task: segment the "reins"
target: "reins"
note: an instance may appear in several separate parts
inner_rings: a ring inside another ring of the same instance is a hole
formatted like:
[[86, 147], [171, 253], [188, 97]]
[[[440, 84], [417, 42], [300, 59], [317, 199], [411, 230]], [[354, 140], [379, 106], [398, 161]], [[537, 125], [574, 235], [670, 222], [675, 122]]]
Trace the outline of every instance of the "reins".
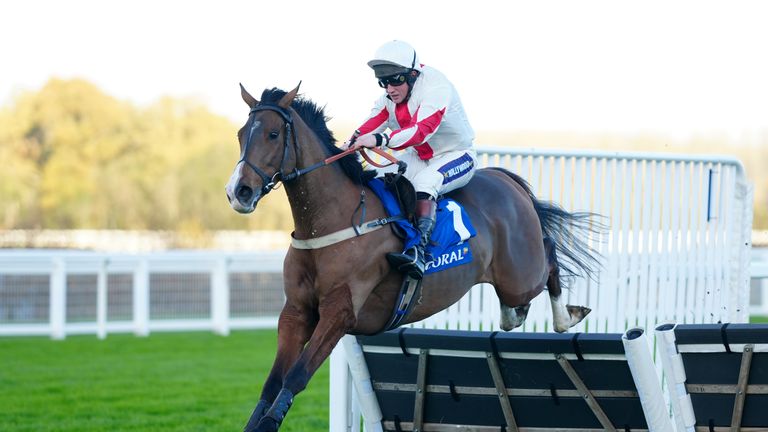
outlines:
[[[403, 167], [405, 163], [399, 160], [385, 151], [379, 148], [366, 148], [362, 147], [355, 149], [350, 148], [339, 154], [330, 157], [324, 160], [321, 164], [326, 165], [332, 163], [341, 158], [357, 151], [359, 151], [366, 162], [378, 168], [385, 168], [394, 165], [398, 165], [398, 167]], [[389, 164], [380, 164], [371, 158], [364, 150], [369, 150], [388, 160]]]
[[298, 155], [298, 145], [296, 135], [293, 131], [294, 130], [291, 112], [277, 105], [257, 105], [251, 109], [250, 114], [264, 110], [272, 111], [280, 115], [284, 122], [285, 127], [283, 156], [278, 170], [271, 177], [252, 163], [247, 160], [248, 150], [252, 140], [252, 136], [257, 126], [256, 122], [252, 121], [242, 155], [238, 163], [243, 162], [252, 169], [255, 173], [261, 177], [263, 186], [261, 192], [262, 196], [277, 188], [280, 182], [286, 182], [294, 180], [303, 175], [333, 163], [346, 156], [359, 151], [366, 162], [378, 168], [384, 168], [394, 165], [398, 165], [398, 174], [405, 173], [406, 164], [379, 148], [372, 148], [368, 149], [388, 160], [389, 164], [380, 164], [374, 160], [365, 152], [365, 148], [351, 148], [304, 168], [297, 168], [287, 173], [283, 170], [288, 154], [291, 141]]

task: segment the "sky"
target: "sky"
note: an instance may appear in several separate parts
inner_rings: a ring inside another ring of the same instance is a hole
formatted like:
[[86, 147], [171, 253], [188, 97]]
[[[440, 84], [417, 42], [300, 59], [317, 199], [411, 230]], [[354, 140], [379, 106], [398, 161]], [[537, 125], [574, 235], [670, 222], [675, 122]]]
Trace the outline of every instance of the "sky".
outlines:
[[441, 70], [455, 83], [475, 130], [655, 133], [685, 136], [719, 133], [742, 136], [768, 131], [768, 1], [593, 1], [475, 1], [423, 0], [406, 2], [253, 0], [247, 1], [162, 1], [10, 0], [0, 4], [0, 104], [8, 105], [19, 92], [39, 90], [50, 77], [87, 79], [114, 97], [146, 106], [164, 95], [194, 98], [208, 105], [211, 110], [241, 124], [248, 114], [239, 93], [238, 82], [258, 97], [264, 88], [278, 87], [289, 91], [301, 81], [301, 93], [325, 108], [335, 122], [357, 125], [364, 119], [381, 90], [367, 64], [378, 46], [391, 39], [405, 40], [417, 49], [421, 62]]

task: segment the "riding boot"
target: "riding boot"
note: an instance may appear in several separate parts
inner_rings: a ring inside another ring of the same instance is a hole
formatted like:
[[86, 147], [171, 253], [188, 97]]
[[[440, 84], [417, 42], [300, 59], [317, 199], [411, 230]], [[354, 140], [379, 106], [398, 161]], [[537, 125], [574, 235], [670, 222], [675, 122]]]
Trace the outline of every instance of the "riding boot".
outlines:
[[426, 262], [426, 249], [429, 243], [430, 237], [435, 225], [436, 219], [436, 211], [437, 203], [431, 199], [419, 199], [416, 206], [417, 226], [420, 233], [420, 242], [402, 253], [397, 254], [393, 253], [388, 254], [387, 257], [390, 263], [401, 272], [407, 274], [414, 279], [421, 279], [424, 273]]

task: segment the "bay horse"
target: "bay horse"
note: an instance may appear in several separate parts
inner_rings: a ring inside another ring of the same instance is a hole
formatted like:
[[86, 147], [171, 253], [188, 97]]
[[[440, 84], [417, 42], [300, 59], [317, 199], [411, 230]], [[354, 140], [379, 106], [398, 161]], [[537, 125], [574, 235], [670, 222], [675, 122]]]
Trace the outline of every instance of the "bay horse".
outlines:
[[[565, 305], [561, 298], [563, 276], [590, 275], [597, 263], [585, 240], [576, 235], [578, 228], [589, 229], [589, 213], [569, 213], [554, 204], [537, 200], [523, 178], [500, 168], [479, 169], [469, 184], [447, 195], [463, 205], [478, 233], [468, 241], [474, 258], [470, 263], [424, 276], [420, 301], [401, 325], [422, 320], [454, 304], [476, 283], [492, 283], [500, 301], [502, 329], [510, 330], [523, 324], [532, 299], [547, 288], [552, 306], [554, 329], [561, 333], [582, 320], [591, 309], [585, 307]], [[381, 229], [313, 249], [288, 248], [283, 267], [285, 303], [278, 320], [278, 343], [275, 361], [262, 389], [260, 399], [245, 428], [246, 432], [278, 430], [296, 394], [300, 393], [344, 334], [373, 334], [383, 331], [395, 306], [403, 276], [389, 266], [385, 253], [403, 250], [403, 241], [389, 229]], [[267, 193], [282, 182], [292, 211], [295, 240], [314, 239], [349, 228], [360, 219], [362, 200], [367, 221], [388, 217], [383, 206], [365, 183], [377, 172], [364, 169], [357, 154], [348, 154], [329, 164], [327, 158], [343, 153], [327, 127], [324, 112], [308, 99], [297, 97], [299, 86], [288, 93], [278, 89], [264, 90], [259, 102], [241, 85], [241, 95], [251, 111], [238, 136], [241, 156], [225, 189], [232, 209], [240, 213], [250, 213]], [[566, 258], [558, 262], [558, 253]]]

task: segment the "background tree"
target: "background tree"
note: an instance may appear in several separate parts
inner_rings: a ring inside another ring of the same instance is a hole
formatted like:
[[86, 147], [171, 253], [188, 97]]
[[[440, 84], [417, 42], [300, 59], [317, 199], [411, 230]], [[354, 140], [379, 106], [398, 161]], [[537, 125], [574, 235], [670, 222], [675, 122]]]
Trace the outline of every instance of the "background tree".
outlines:
[[[238, 157], [236, 132], [239, 126], [224, 118], [210, 113], [204, 105], [189, 99], [163, 98], [148, 107], [141, 108], [112, 98], [87, 81], [51, 79], [40, 91], [21, 94], [0, 113], [0, 229], [73, 229], [77, 228], [173, 230], [202, 236], [209, 230], [244, 229], [292, 230], [292, 221], [289, 206], [282, 190], [277, 190], [260, 202], [255, 212], [247, 217], [233, 212], [225, 200], [224, 187]], [[478, 144], [508, 145], [514, 147], [549, 147], [598, 148], [615, 151], [629, 150], [658, 152], [734, 154], [742, 161], [755, 188], [755, 228], [768, 228], [768, 179], [761, 168], [768, 164], [768, 134], [761, 135], [760, 142], [737, 147], [729, 146], [728, 137], [694, 138], [680, 143], [653, 135], [630, 136], [523, 132], [495, 134], [479, 132]], [[347, 136], [351, 129], [330, 123], [339, 136]]]
[[234, 214], [225, 201], [224, 186], [237, 159], [236, 126], [192, 100], [164, 98], [144, 110], [116, 100], [86, 81], [52, 79], [39, 92], [22, 94], [9, 107], [0, 112], [0, 157], [5, 166], [0, 172], [0, 223], [3, 228], [36, 228], [69, 229], [77, 228], [174, 230], [243, 229], [290, 229], [290, 214], [286, 201], [270, 196], [250, 219]]

